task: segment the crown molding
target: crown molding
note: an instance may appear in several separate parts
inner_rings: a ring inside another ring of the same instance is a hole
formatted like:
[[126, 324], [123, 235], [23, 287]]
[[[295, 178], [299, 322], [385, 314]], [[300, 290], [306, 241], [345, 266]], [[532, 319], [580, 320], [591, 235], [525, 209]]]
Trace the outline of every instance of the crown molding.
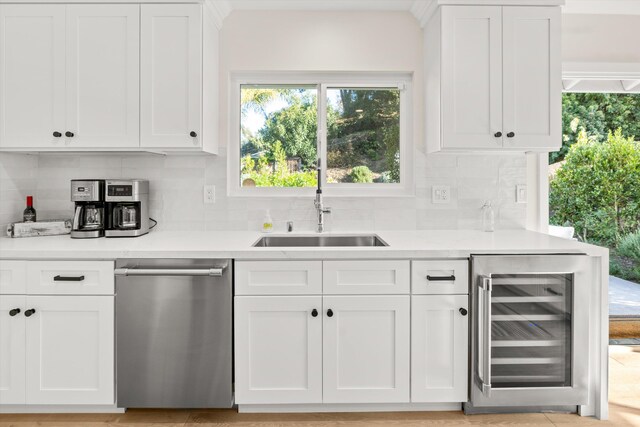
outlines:
[[205, 12], [210, 18], [218, 29], [222, 28], [223, 23], [225, 18], [229, 15], [232, 10], [232, 7], [229, 0], [204, 0], [203, 4]]
[[389, 11], [408, 11], [415, 0], [228, 0], [233, 10], [326, 10], [351, 11], [356, 10]]
[[563, 13], [568, 14], [606, 14], [633, 15], [640, 15], [640, 0], [567, 0], [563, 8]]

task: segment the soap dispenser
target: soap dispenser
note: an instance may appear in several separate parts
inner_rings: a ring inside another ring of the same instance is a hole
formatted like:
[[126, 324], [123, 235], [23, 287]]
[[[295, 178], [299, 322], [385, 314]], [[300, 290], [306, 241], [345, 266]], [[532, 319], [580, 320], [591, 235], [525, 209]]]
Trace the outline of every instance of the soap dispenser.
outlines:
[[262, 232], [265, 233], [271, 233], [273, 230], [273, 221], [271, 217], [270, 212], [271, 211], [267, 210], [266, 209], [264, 218], [262, 224]]

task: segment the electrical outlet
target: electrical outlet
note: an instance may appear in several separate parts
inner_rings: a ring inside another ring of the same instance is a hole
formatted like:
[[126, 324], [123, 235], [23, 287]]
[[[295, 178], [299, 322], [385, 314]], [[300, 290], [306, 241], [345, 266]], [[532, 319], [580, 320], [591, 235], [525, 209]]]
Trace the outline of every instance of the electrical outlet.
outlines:
[[211, 204], [215, 203], [215, 186], [213, 185], [204, 185], [203, 198], [204, 203], [207, 204]]
[[450, 187], [445, 185], [433, 185], [432, 188], [432, 203], [437, 204], [446, 204], [450, 203], [451, 195]]
[[526, 185], [516, 185], [516, 203], [523, 204], [527, 203], [527, 189]]

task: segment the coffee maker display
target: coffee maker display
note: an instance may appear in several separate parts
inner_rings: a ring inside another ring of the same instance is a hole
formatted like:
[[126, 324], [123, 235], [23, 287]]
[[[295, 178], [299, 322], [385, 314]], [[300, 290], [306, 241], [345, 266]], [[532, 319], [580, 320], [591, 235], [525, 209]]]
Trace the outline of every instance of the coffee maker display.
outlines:
[[134, 237], [143, 235], [149, 233], [149, 215], [148, 210], [149, 182], [145, 180], [131, 179], [133, 180], [107, 180], [105, 193], [106, 211], [107, 218], [105, 236], [108, 237]]
[[71, 238], [96, 238], [105, 236], [105, 180], [71, 180], [71, 201], [75, 203], [74, 214], [71, 233]]

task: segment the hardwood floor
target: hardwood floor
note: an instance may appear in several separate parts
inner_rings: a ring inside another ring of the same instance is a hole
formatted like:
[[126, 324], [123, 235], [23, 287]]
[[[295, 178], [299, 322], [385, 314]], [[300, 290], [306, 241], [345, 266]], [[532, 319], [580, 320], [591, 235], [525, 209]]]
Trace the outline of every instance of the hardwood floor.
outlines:
[[424, 426], [483, 426], [492, 425], [515, 426], [572, 426], [587, 425], [618, 426], [640, 426], [640, 346], [610, 346], [610, 420], [605, 422], [570, 414], [518, 414], [465, 416], [460, 412], [355, 413], [305, 414], [239, 414], [233, 410], [209, 410], [205, 411], [171, 410], [131, 410], [123, 414], [0, 414], [0, 427], [153, 427], [298, 427], [317, 427], [338, 426], [342, 427], [395, 426], [403, 427]]

